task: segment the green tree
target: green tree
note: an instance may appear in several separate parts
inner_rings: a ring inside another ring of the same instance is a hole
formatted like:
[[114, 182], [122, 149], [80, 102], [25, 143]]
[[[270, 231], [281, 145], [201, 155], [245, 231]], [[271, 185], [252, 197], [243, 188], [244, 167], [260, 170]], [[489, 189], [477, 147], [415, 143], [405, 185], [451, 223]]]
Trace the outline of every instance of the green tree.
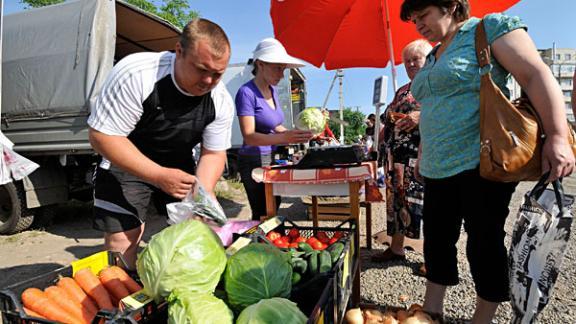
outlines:
[[[366, 116], [362, 112], [354, 110], [350, 108], [344, 108], [343, 115], [344, 121], [348, 122], [348, 125], [344, 127], [344, 134], [345, 144], [351, 144], [357, 142], [359, 136], [363, 136], [365, 132], [366, 127], [365, 122]], [[338, 140], [340, 136], [340, 124], [337, 123], [329, 119], [329, 126], [335, 135]], [[333, 114], [336, 112], [330, 112]], [[337, 114], [336, 117], [340, 117]]]
[[20, 3], [25, 5], [26, 9], [42, 7], [44, 6], [56, 4], [64, 2], [66, 0], [20, 0]]
[[[127, 2], [143, 10], [154, 14], [168, 21], [179, 28], [183, 28], [188, 21], [199, 16], [198, 12], [191, 9], [190, 6], [186, 0], [163, 0], [161, 6], [159, 7], [151, 1], [145, 0], [124, 0]], [[26, 8], [36, 8], [64, 2], [66, 0], [20, 0], [20, 3], [24, 4]]]

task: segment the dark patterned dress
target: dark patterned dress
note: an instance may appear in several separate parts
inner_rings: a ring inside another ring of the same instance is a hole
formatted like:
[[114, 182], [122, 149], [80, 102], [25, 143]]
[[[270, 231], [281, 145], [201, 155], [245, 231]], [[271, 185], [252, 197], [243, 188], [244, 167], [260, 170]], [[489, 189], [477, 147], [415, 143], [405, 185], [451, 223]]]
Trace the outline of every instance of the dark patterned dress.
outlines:
[[420, 110], [420, 106], [413, 97], [410, 91], [410, 82], [397, 90], [393, 101], [386, 109], [386, 119], [384, 123], [384, 132], [383, 141], [384, 145], [383, 164], [385, 170], [387, 217], [387, 234], [391, 236], [400, 233], [410, 238], [416, 239], [420, 238], [423, 204], [424, 186], [415, 178], [414, 169], [418, 154], [418, 148], [420, 141], [420, 134], [417, 126], [407, 133], [396, 128], [392, 115], [399, 113], [406, 114]]

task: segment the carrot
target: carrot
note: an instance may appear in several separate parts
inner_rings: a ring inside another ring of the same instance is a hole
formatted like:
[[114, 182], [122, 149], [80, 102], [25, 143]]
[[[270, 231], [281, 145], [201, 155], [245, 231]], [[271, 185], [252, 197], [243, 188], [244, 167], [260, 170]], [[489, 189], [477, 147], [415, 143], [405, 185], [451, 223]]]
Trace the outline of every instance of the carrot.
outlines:
[[68, 293], [63, 289], [59, 287], [55, 286], [50, 286], [44, 290], [45, 294], [51, 299], [55, 301], [60, 307], [69, 313], [81, 322], [84, 323], [91, 323], [92, 318], [87, 310], [83, 308], [81, 304], [72, 299]]
[[63, 277], [58, 281], [57, 286], [65, 290], [72, 299], [79, 303], [88, 311], [92, 319], [98, 311], [97, 305], [95, 303], [82, 289], [76, 282], [74, 279], [67, 277]]
[[40, 314], [29, 309], [25, 307], [23, 307], [24, 311], [28, 316], [44, 319], [46, 319], [45, 317]]
[[96, 275], [93, 274], [89, 268], [85, 268], [80, 270], [74, 275], [74, 279], [83, 290], [91, 297], [95, 300], [98, 305], [100, 309], [104, 309], [113, 310], [114, 307], [111, 301], [110, 296], [106, 289], [102, 284]]
[[99, 276], [100, 280], [104, 286], [108, 291], [115, 299], [119, 301], [130, 294], [127, 288], [123, 283], [117, 276], [115, 271], [111, 268], [106, 268], [100, 271]]
[[22, 300], [24, 307], [39, 314], [47, 319], [64, 323], [78, 324], [82, 323], [63, 309], [53, 300], [47, 297], [43, 291], [37, 288], [27, 288], [22, 294]]
[[128, 291], [132, 294], [141, 290], [142, 290], [142, 287], [133, 279], [125, 272], [125, 270], [117, 266], [111, 266], [110, 269], [112, 269], [123, 284], [127, 287]]

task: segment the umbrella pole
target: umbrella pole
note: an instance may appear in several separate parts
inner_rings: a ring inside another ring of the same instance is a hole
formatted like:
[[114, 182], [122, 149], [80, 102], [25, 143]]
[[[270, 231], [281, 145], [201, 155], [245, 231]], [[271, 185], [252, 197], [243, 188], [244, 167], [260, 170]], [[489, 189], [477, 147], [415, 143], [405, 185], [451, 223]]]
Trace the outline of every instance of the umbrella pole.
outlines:
[[392, 35], [389, 16], [388, 4], [388, 0], [383, 0], [383, 4], [385, 12], [385, 17], [386, 21], [385, 21], [388, 34], [388, 44], [390, 61], [391, 65], [392, 77], [392, 81], [394, 93], [396, 93], [397, 89], [397, 74], [395, 66], [394, 52], [392, 39]]

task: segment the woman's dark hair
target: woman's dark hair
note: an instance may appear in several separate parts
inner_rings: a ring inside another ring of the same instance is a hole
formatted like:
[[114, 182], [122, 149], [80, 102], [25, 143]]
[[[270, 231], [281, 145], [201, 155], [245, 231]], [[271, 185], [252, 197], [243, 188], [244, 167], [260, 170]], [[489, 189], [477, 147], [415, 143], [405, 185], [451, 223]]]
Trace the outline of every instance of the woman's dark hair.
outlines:
[[470, 8], [468, 0], [404, 0], [401, 9], [400, 18], [404, 21], [410, 21], [412, 16], [413, 12], [422, 10], [430, 6], [434, 6], [440, 9], [443, 13], [447, 13], [451, 6], [456, 5], [456, 8], [454, 12], [453, 17], [456, 21], [460, 22], [465, 20], [470, 17]]

